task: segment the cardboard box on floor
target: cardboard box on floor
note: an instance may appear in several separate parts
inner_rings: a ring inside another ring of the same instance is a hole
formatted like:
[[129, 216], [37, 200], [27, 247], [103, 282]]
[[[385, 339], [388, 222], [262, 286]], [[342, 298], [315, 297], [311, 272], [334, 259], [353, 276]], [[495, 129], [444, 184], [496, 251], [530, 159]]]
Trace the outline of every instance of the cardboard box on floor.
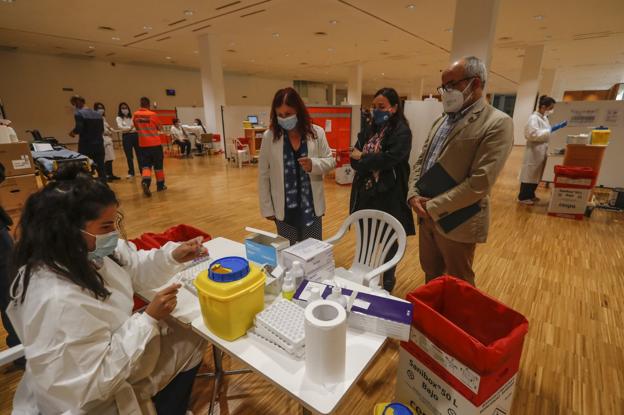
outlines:
[[34, 174], [20, 176], [6, 177], [6, 180], [0, 184], [0, 206], [7, 211], [21, 210], [24, 206], [26, 201], [31, 194], [37, 191], [38, 187], [36, 177]]
[[35, 173], [35, 168], [31, 153], [29, 144], [26, 142], [18, 142], [16, 143], [12, 143], [0, 144], [0, 163], [5, 167], [5, 174], [7, 177], [31, 175]]

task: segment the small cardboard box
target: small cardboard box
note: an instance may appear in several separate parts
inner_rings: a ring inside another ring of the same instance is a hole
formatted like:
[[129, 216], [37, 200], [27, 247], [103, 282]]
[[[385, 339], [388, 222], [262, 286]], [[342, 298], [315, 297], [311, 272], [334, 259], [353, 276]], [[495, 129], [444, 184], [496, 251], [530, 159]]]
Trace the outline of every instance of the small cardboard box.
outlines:
[[517, 378], [517, 374], [513, 375], [509, 380], [480, 405], [478, 407], [447, 383], [410, 351], [410, 345], [401, 344], [400, 348], [395, 400], [409, 406], [416, 414], [427, 415], [508, 415], [511, 408]]
[[246, 255], [248, 259], [260, 265], [264, 265], [267, 264], [276, 267], [280, 262], [281, 251], [289, 247], [290, 243], [287, 239], [280, 236], [273, 237], [265, 234], [255, 233], [246, 238], [245, 241]]
[[21, 210], [24, 206], [26, 201], [31, 194], [37, 191], [37, 182], [35, 174], [30, 175], [7, 177], [5, 181], [0, 184], [0, 206], [7, 211], [16, 210]]
[[309, 238], [290, 247], [282, 251], [284, 265], [286, 269], [290, 269], [295, 261], [300, 262], [303, 268], [305, 276], [309, 279], [320, 281], [325, 278], [332, 278], [334, 269], [333, 245], [313, 238]]
[[35, 168], [28, 142], [18, 142], [16, 143], [12, 143], [0, 144], [0, 163], [5, 167], [5, 175], [8, 177], [29, 175], [35, 173]]

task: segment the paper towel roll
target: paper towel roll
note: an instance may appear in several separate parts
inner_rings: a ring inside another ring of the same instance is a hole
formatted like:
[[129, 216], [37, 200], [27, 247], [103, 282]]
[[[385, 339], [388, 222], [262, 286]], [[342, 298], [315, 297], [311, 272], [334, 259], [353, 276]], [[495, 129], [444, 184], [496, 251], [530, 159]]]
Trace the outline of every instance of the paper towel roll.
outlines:
[[346, 312], [341, 306], [334, 302], [320, 299], [312, 302], [305, 308], [305, 350], [306, 372], [309, 379], [317, 383], [326, 385], [338, 383], [344, 381], [346, 354], [346, 332], [347, 328], [346, 317]]

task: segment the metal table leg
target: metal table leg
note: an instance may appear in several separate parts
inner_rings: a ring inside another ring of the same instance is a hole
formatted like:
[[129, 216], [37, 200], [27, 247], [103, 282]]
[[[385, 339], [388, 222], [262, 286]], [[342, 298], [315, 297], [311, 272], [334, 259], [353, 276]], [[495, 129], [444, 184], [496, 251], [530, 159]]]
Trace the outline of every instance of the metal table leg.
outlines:
[[204, 377], [215, 378], [215, 382], [210, 404], [208, 415], [212, 415], [215, 407], [218, 396], [218, 392], [221, 386], [221, 382], [224, 376], [243, 374], [253, 372], [249, 369], [241, 369], [228, 371], [223, 369], [222, 363], [223, 357], [223, 351], [212, 344], [213, 352], [213, 361], [215, 369], [214, 373], [201, 373], [196, 376], [199, 377]]

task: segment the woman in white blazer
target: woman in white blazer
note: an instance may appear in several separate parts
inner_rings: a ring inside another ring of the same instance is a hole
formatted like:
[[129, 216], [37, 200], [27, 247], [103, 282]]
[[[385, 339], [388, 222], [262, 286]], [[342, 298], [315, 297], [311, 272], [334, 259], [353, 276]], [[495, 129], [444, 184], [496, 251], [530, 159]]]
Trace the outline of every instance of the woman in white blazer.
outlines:
[[525, 127], [525, 132], [526, 144], [522, 168], [520, 175], [521, 184], [518, 199], [519, 203], [528, 205], [532, 205], [539, 200], [535, 195], [535, 191], [541, 179], [547, 159], [548, 140], [553, 132], [567, 125], [567, 120], [551, 127], [548, 117], [554, 112], [554, 104], [557, 102], [552, 98], [543, 94], [539, 100], [538, 110], [533, 113], [529, 118]]
[[309, 113], [298, 93], [292, 88], [288, 87], [277, 91], [274, 97], [271, 109], [271, 124], [262, 141], [259, 159], [259, 177], [258, 188], [260, 209], [262, 216], [269, 220], [275, 221], [278, 234], [288, 239], [291, 244], [310, 238], [322, 239], [322, 217], [325, 212], [325, 205], [323, 183], [323, 175], [333, 169], [335, 165], [324, 131], [321, 127], [312, 124]]

